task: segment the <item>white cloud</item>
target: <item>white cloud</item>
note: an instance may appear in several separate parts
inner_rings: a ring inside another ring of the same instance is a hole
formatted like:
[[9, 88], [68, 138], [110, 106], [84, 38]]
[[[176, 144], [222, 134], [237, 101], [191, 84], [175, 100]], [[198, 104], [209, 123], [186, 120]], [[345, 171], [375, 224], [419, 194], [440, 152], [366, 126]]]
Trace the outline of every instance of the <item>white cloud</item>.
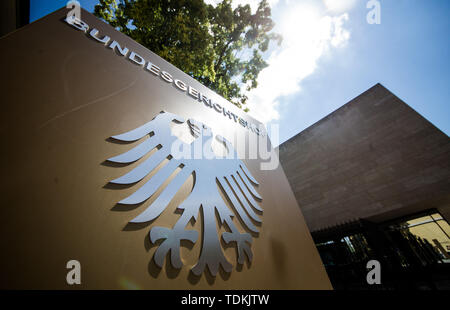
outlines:
[[302, 80], [313, 73], [321, 56], [330, 49], [344, 46], [348, 42], [350, 35], [349, 31], [344, 28], [344, 24], [348, 17], [346, 13], [336, 16], [323, 15], [313, 6], [300, 5], [294, 9], [290, 8], [288, 13], [280, 22], [278, 30], [283, 36], [283, 45], [271, 54], [268, 59], [269, 66], [261, 71], [258, 78], [258, 87], [247, 94], [249, 99], [247, 104], [253, 117], [265, 123], [280, 117], [277, 108], [280, 98], [300, 91], [300, 84]]
[[354, 7], [357, 2], [357, 0], [324, 0], [325, 5], [328, 10], [334, 13], [340, 13], [347, 12]]

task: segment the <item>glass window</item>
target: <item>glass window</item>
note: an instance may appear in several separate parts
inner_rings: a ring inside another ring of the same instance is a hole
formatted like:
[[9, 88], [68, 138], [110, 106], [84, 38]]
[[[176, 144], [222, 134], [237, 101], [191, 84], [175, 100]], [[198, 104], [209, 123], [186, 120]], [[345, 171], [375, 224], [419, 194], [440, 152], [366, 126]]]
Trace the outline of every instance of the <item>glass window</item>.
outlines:
[[407, 221], [403, 227], [411, 233], [416, 236], [427, 240], [434, 247], [437, 252], [441, 255], [444, 262], [450, 262], [450, 227], [446, 220], [438, 213], [434, 213], [432, 214]]

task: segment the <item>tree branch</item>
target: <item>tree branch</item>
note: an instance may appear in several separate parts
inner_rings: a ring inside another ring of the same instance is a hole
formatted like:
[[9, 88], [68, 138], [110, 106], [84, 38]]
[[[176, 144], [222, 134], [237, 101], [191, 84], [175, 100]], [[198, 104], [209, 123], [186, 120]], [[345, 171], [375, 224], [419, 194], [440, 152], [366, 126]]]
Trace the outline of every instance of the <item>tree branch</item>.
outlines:
[[222, 59], [225, 53], [229, 46], [234, 40], [231, 38], [224, 47], [221, 53], [218, 61], [214, 67], [214, 71], [217, 73], [219, 67], [222, 62]]

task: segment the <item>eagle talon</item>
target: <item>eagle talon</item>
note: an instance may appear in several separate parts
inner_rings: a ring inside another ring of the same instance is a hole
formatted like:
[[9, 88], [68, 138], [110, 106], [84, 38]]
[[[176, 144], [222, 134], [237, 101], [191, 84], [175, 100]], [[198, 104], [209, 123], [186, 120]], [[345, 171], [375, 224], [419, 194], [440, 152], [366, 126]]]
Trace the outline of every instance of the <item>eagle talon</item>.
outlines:
[[223, 255], [219, 254], [216, 254], [219, 252], [215, 252], [216, 255], [212, 257], [201, 259], [198, 262], [191, 270], [194, 275], [199, 276], [203, 273], [206, 267], [207, 267], [212, 276], [216, 276], [219, 270], [219, 266], [222, 266], [223, 270], [228, 273], [231, 272], [233, 266], [227, 260]]
[[247, 233], [231, 232], [233, 233], [227, 232], [222, 233], [222, 237], [226, 244], [228, 244], [231, 242], [236, 242], [237, 247], [238, 251], [238, 263], [242, 265], [244, 263], [245, 259], [245, 254], [248, 258], [249, 262], [253, 261], [252, 260], [253, 255], [251, 250], [250, 245], [252, 241], [251, 235]]
[[156, 251], [154, 255], [154, 259], [156, 264], [161, 268], [162, 268], [165, 258], [170, 250], [171, 255], [170, 259], [172, 264], [174, 268], [179, 269], [181, 268], [183, 264], [180, 257], [180, 240], [187, 240], [193, 243], [197, 241], [198, 236], [198, 232], [193, 230], [179, 230], [171, 229], [164, 227], [153, 227], [150, 232], [150, 241], [154, 244], [161, 239], [165, 239], [160, 245]]

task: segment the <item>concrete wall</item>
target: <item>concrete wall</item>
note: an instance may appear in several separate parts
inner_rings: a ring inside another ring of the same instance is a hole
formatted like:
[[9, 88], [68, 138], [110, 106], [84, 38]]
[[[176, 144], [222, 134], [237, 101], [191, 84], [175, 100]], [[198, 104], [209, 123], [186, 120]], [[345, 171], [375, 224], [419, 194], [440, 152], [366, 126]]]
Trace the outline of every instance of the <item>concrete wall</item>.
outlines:
[[280, 160], [309, 227], [313, 231], [356, 219], [363, 218], [378, 222], [436, 207], [448, 221], [450, 217], [449, 199], [450, 187], [450, 148], [449, 137], [434, 126], [379, 83], [370, 89], [318, 122], [279, 146]]

